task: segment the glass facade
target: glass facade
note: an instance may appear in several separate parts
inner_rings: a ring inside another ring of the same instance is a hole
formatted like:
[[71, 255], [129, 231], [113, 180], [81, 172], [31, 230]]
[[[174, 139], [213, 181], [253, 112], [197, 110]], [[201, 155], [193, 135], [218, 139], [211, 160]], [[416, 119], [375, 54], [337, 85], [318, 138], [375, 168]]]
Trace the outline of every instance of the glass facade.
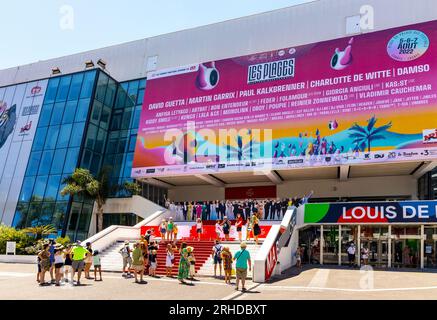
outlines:
[[[61, 182], [78, 167], [88, 169], [96, 177], [104, 167], [109, 168], [111, 189], [110, 197], [127, 197], [132, 196], [122, 187], [125, 181], [133, 181], [130, 176], [146, 81], [142, 79], [119, 83], [98, 68], [76, 74], [53, 77], [49, 81], [21, 191], [12, 226], [20, 228], [37, 225], [52, 224], [56, 227], [59, 235], [67, 235], [74, 240], [87, 238], [93, 211], [93, 200], [82, 196], [61, 196], [60, 192], [64, 186]], [[121, 213], [104, 215], [104, 227], [114, 224], [133, 225], [138, 221], [138, 217], [134, 218], [131, 213]], [[142, 196], [162, 205], [166, 189], [142, 183]]]
[[20, 228], [37, 225], [52, 224], [57, 228], [58, 234], [62, 234], [64, 229], [70, 200], [68, 196], [62, 197], [59, 192], [63, 187], [62, 180], [73, 173], [74, 169], [78, 166], [79, 156], [87, 122], [87, 115], [89, 111], [97, 70], [53, 78], [49, 80], [47, 91], [44, 100], [22, 187], [13, 222], [13, 226]]
[[434, 168], [433, 170], [425, 174], [420, 178], [418, 180], [418, 198], [422, 200], [433, 200], [437, 199], [437, 168]]

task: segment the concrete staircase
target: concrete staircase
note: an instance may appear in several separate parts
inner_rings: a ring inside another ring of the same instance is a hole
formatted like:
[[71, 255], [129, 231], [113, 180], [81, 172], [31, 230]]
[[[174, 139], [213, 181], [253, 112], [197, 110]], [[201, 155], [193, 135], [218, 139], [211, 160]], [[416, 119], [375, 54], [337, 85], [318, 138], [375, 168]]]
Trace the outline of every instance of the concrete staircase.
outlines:
[[[214, 275], [214, 270], [213, 257], [211, 253], [210, 256], [203, 265], [198, 272], [199, 275], [212, 276]], [[253, 242], [249, 241], [247, 244], [247, 250], [250, 254], [252, 262], [252, 268], [256, 256], [258, 252], [261, 247], [262, 243], [263, 242], [259, 241], [259, 245], [257, 245]], [[236, 252], [240, 250], [240, 244], [237, 242], [222, 242], [221, 244], [225, 247], [229, 247], [231, 253], [234, 256]], [[252, 278], [252, 271], [248, 271], [248, 278]], [[217, 266], [217, 277], [219, 274], [219, 270]], [[235, 262], [233, 262], [233, 269], [235, 269]], [[210, 251], [212, 251], [212, 244]]]
[[[184, 240], [188, 246], [194, 247], [194, 254], [196, 258], [196, 269], [197, 275], [204, 276], [214, 276], [214, 269], [212, 253], [212, 249], [214, 245], [213, 241]], [[102, 252], [101, 257], [102, 271], [121, 272], [122, 270], [122, 257], [119, 251], [124, 245], [124, 241], [117, 241]], [[157, 275], [165, 275], [165, 270], [166, 248], [167, 241], [160, 241], [158, 253], [158, 260]], [[258, 246], [253, 242], [247, 242], [247, 249], [251, 256], [252, 264], [258, 251], [261, 247], [261, 241]], [[240, 250], [240, 246], [238, 242], [223, 242], [222, 245], [229, 247], [232, 254]], [[179, 252], [176, 252], [174, 266], [172, 272], [173, 277], [177, 275], [180, 257]], [[132, 250], [136, 240], [129, 241]], [[248, 277], [252, 278], [252, 272], [248, 272]], [[178, 248], [182, 242], [183, 241], [178, 241]], [[232, 267], [235, 268], [235, 262]]]

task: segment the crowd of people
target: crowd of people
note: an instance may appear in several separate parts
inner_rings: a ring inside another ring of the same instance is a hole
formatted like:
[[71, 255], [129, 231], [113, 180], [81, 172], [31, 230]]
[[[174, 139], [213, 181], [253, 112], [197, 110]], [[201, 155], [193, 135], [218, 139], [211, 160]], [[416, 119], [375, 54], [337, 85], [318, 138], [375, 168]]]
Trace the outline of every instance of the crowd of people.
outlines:
[[[91, 243], [86, 243], [85, 248], [79, 240], [75, 244], [65, 246], [58, 244], [53, 240], [50, 240], [44, 244], [37, 256], [38, 264], [37, 281], [40, 286], [47, 286], [53, 284], [59, 287], [62, 282], [74, 285], [80, 285], [81, 277], [83, 272], [86, 279], [93, 279], [96, 281], [102, 281], [101, 262], [99, 251], [92, 249]], [[90, 271], [92, 266], [94, 266], [94, 278], [90, 277]], [[46, 273], [49, 273], [51, 280], [50, 282], [46, 282]], [[77, 281], [73, 279], [77, 273]], [[99, 280], [97, 277], [99, 274]]]
[[302, 199], [295, 197], [294, 198], [274, 199], [255, 199], [237, 200], [195, 201], [175, 202], [165, 199], [165, 207], [172, 212], [176, 221], [195, 221], [199, 219], [203, 220], [223, 220], [225, 216], [231, 220], [235, 220], [239, 213], [245, 220], [253, 214], [262, 220], [281, 220], [290, 206], [298, 206], [302, 203]]
[[[37, 282], [42, 286], [68, 284], [75, 286], [81, 285], [82, 272], [86, 280], [102, 281], [102, 268], [100, 255], [98, 250], [92, 250], [92, 244], [87, 242], [85, 246], [79, 241], [72, 245], [63, 246], [51, 240], [44, 244], [42, 249], [38, 254], [38, 263]], [[154, 239], [153, 234], [154, 230], [150, 229], [134, 244], [132, 250], [130, 242], [126, 241], [119, 252], [122, 258], [122, 278], [135, 278], [134, 283], [144, 283], [144, 275], [159, 278], [156, 273], [158, 262], [159, 241]], [[240, 243], [241, 250], [232, 254], [229, 247], [223, 246], [217, 239], [212, 249], [214, 268], [214, 278], [219, 270], [219, 276], [224, 278], [225, 284], [231, 284], [231, 280], [235, 261], [236, 290], [238, 290], [241, 282], [242, 290], [246, 290], [245, 285], [247, 270], [251, 270], [251, 258], [245, 242]], [[189, 246], [184, 241], [179, 245], [177, 240], [169, 241], [163, 240], [166, 247], [165, 254], [165, 276], [173, 279], [173, 268], [177, 267], [177, 279], [182, 284], [187, 284], [187, 281], [196, 281], [196, 260], [194, 247]], [[50, 275], [52, 281], [46, 282], [46, 272]], [[176, 267], [176, 254], [180, 257], [178, 264]], [[90, 271], [93, 266], [94, 272], [94, 279]]]

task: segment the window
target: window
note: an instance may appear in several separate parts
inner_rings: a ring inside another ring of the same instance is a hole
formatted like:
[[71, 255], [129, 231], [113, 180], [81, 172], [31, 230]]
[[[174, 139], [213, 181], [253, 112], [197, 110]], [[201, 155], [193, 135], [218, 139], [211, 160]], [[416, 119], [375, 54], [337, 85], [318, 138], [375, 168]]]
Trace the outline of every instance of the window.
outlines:
[[100, 123], [100, 127], [105, 128], [103, 129], [108, 129], [109, 118], [111, 113], [111, 109], [109, 107], [105, 106], [103, 106], [103, 109], [101, 115]]
[[77, 165], [77, 162], [80, 148], [71, 148], [69, 149], [68, 149], [63, 172], [67, 174], [72, 173], [73, 173]]
[[132, 113], [133, 108], [126, 108], [124, 112], [121, 125], [121, 129], [125, 129], [123, 130], [129, 129], [130, 125], [130, 124]]
[[101, 102], [95, 101], [94, 102], [91, 117], [91, 122], [97, 125], [98, 125], [100, 120], [100, 116], [102, 111], [103, 106]]
[[136, 135], [132, 135], [130, 136], [128, 152], [133, 152], [135, 151], [136, 141], [137, 136]]
[[89, 168], [91, 164], [91, 162], [92, 152], [89, 150], [85, 150], [82, 160], [81, 166], [84, 168]]
[[48, 126], [51, 118], [52, 111], [54, 104], [47, 104], [43, 105], [38, 123], [39, 128], [40, 127], [44, 126]]
[[134, 115], [132, 121], [132, 128], [138, 128], [139, 126], [141, 114], [141, 106], [136, 106], [138, 107], [135, 107]]
[[49, 173], [51, 166], [53, 158], [54, 152], [54, 150], [47, 150], [42, 153], [42, 156], [38, 172], [38, 175], [45, 175]]
[[60, 130], [56, 146], [58, 148], [64, 148], [68, 147], [68, 145], [70, 138], [71, 133], [73, 125], [73, 124], [69, 123], [71, 124], [65, 124], [60, 127]]
[[39, 151], [43, 149], [48, 128], [46, 127], [41, 127], [37, 129], [34, 140], [32, 148], [32, 151]]
[[57, 125], [61, 124], [61, 120], [63, 115], [65, 104], [65, 102], [57, 102], [59, 103], [55, 103], [51, 118], [50, 125]]
[[46, 174], [45, 176], [41, 176], [37, 177], [34, 188], [33, 193], [32, 201], [42, 201], [45, 191], [48, 177]]
[[56, 98], [56, 102], [66, 101], [72, 77], [70, 76], [63, 76], [60, 81], [58, 90]]
[[108, 80], [109, 80], [108, 76], [101, 72], [100, 71], [97, 85], [95, 98], [101, 102], [104, 102]]
[[65, 156], [66, 158], [67, 149], [57, 149], [56, 151], [55, 149], [54, 157], [50, 173], [53, 174], [61, 174], [64, 166]]
[[52, 126], [48, 128], [48, 131], [45, 144], [44, 149], [55, 149], [56, 144], [60, 128], [60, 126], [58, 125], [56, 126]]
[[101, 159], [101, 155], [94, 153], [92, 159], [90, 168], [90, 172], [94, 174], [95, 176], [98, 173], [100, 165]]
[[94, 125], [93, 124], [89, 124], [87, 134], [85, 146], [85, 148], [92, 149], [94, 148], [94, 144], [96, 139], [97, 133], [97, 127]]
[[70, 141], [70, 147], [77, 147], [81, 146], [83, 134], [84, 133], [85, 123], [83, 122], [79, 123], [76, 123], [74, 124]]
[[90, 99], [81, 99], [78, 104], [75, 118], [75, 122], [79, 122], [86, 121], [87, 119], [90, 101]]
[[61, 231], [62, 231], [63, 226], [67, 209], [68, 202], [57, 202], [55, 206], [55, 210], [53, 216], [52, 222], [51, 222], [55, 227], [57, 229]]
[[94, 85], [94, 81], [96, 72], [94, 71], [90, 72], [88, 72], [85, 74], [81, 92], [80, 97], [81, 98], [89, 98], [91, 97]]
[[37, 175], [38, 170], [40, 162], [42, 152], [38, 151], [39, 152], [32, 152], [29, 158], [28, 166], [27, 167], [26, 176], [32, 176]]
[[105, 130], [101, 129], [99, 129], [97, 136], [96, 142], [95, 144], [94, 151], [101, 153], [103, 153], [104, 150], [103, 150], [105, 143], [106, 139], [106, 134]]
[[77, 100], [79, 97], [80, 92], [84, 76], [84, 75], [85, 74], [81, 73], [73, 76], [72, 79], [69, 94], [68, 96], [68, 100]]
[[55, 78], [51, 79], [50, 80], [46, 91], [45, 98], [45, 103], [53, 103], [55, 100], [57, 92], [60, 79], [60, 77]]
[[20, 201], [26, 201], [26, 202], [30, 201], [34, 185], [36, 177], [25, 177], [23, 183], [22, 189], [20, 197]]
[[108, 106], [112, 106], [114, 101], [116, 90], [117, 87], [115, 81], [111, 79], [109, 79], [109, 82], [107, 88], [104, 104]]
[[44, 199], [46, 201], [55, 201], [57, 197], [58, 190], [61, 178], [61, 176], [59, 175], [53, 175], [55, 176], [50, 176], [48, 180], [46, 191]]
[[77, 100], [72, 100], [74, 101], [68, 101], [66, 104], [64, 113], [62, 121], [63, 124], [72, 123], [74, 120], [76, 109], [78, 102]]
[[139, 90], [137, 99], [136, 104], [137, 105], [142, 105], [144, 97], [144, 93], [145, 89], [140, 89], [142, 90]]

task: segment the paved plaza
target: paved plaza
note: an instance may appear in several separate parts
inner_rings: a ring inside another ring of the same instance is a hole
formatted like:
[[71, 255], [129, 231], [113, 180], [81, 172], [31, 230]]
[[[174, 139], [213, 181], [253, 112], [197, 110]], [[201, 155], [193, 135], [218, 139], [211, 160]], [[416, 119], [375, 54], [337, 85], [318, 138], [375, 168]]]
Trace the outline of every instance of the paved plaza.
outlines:
[[12, 300], [21, 299], [29, 300], [40, 299], [60, 299], [70, 300], [79, 299], [92, 300], [96, 299], [111, 300], [146, 300], [150, 299], [163, 300], [263, 300], [277, 299], [281, 300], [292, 299], [389, 299], [393, 300], [406, 299], [437, 299], [437, 273], [406, 270], [390, 270], [363, 271], [358, 269], [336, 268], [305, 268], [300, 272], [293, 270], [270, 283], [266, 284], [248, 283], [248, 292], [243, 294], [234, 290], [235, 286], [225, 285], [221, 280], [208, 277], [202, 277], [191, 285], [180, 285], [175, 279], [161, 278], [157, 279], [145, 277], [147, 284], [135, 284], [133, 279], [124, 279], [120, 273], [103, 273], [103, 282], [96, 282], [92, 280], [83, 280], [81, 287], [73, 287], [69, 285], [40, 287], [36, 284], [35, 265], [15, 264], [0, 264], [0, 299]]

